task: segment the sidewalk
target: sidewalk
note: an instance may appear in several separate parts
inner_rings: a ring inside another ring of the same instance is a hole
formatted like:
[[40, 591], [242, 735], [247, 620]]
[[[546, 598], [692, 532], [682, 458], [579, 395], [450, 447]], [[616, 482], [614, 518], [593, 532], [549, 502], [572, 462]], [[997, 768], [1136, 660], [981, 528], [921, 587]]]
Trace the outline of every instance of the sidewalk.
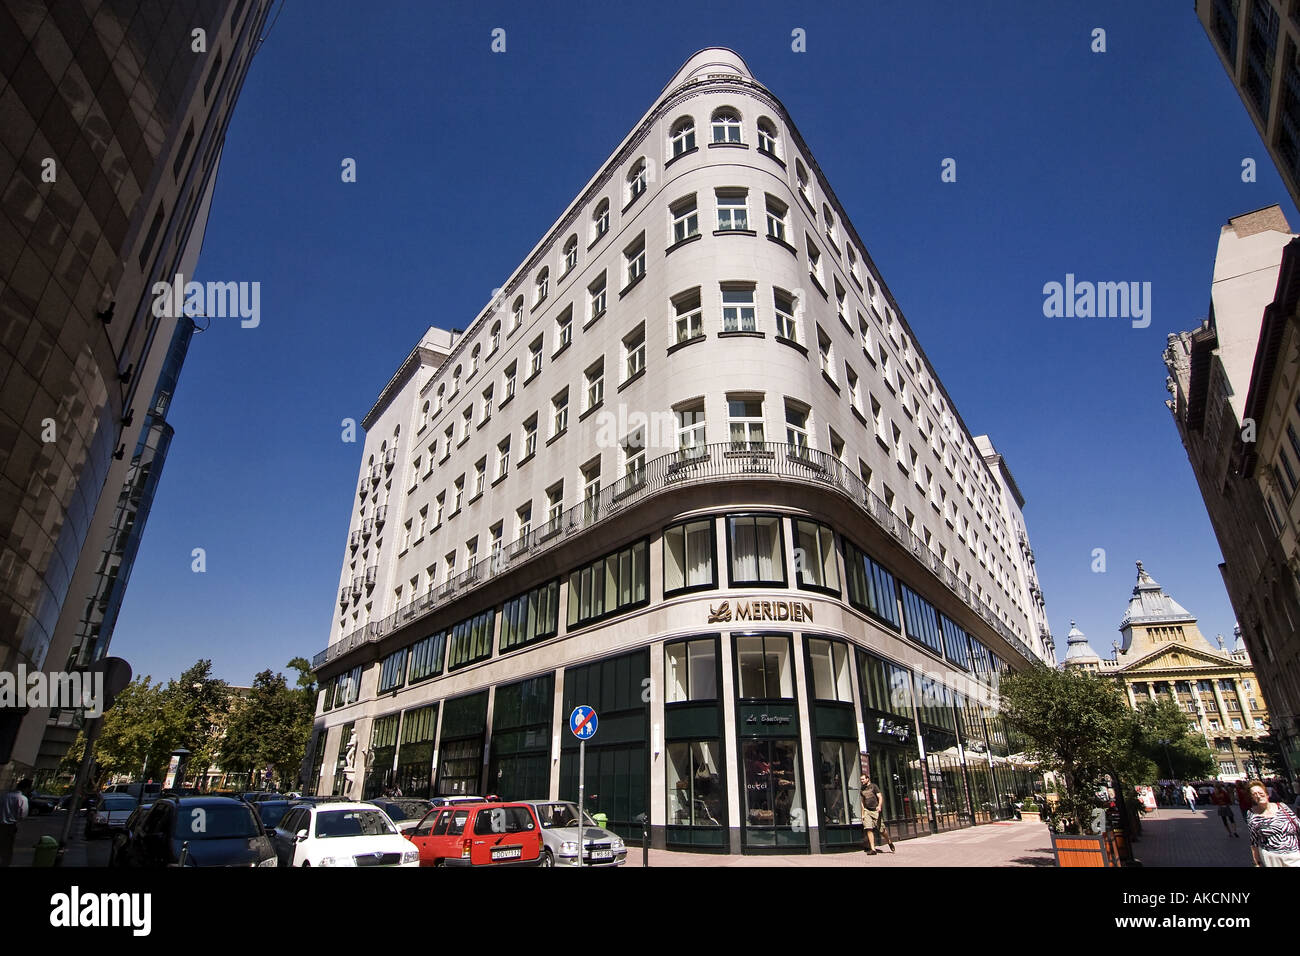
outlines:
[[[46, 815], [30, 817], [20, 822], [16, 839], [12, 867], [31, 867], [34, 855], [34, 844], [44, 835], [50, 835], [56, 840], [60, 838], [67, 811]], [[107, 866], [111, 840], [103, 838], [88, 842], [84, 839], [85, 817], [79, 814], [73, 825], [62, 865], [68, 867]]]
[[1233, 808], [1239, 835], [1238, 839], [1227, 835], [1214, 807], [1200, 808], [1193, 812], [1185, 808], [1163, 807], [1144, 815], [1141, 839], [1133, 845], [1135, 857], [1146, 867], [1250, 867], [1254, 864], [1250, 852], [1248, 830], [1238, 807]]
[[[1047, 827], [1039, 823], [1005, 822], [988, 824], [895, 843], [896, 853], [891, 854], [886, 846], [882, 855], [870, 856], [860, 850], [840, 853], [768, 856], [764, 855], [721, 855], [652, 849], [649, 854], [651, 867], [834, 867], [871, 868], [922, 867], [1050, 867], [1055, 865]], [[642, 866], [642, 849], [630, 846], [626, 866]]]

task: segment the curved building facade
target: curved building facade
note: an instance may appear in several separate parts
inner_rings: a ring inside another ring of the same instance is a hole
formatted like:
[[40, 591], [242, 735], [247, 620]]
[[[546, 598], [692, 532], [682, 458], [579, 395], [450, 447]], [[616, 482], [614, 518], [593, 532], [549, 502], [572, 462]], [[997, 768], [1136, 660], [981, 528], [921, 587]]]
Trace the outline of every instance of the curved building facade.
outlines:
[[636, 840], [643, 813], [657, 845], [750, 852], [831, 850], [860, 840], [858, 766], [865, 753], [898, 835], [985, 821], [1005, 812], [1006, 796], [1027, 785], [1012, 768], [1013, 744], [995, 710], [997, 674], [1054, 657], [1013, 478], [992, 444], [969, 433], [785, 109], [732, 50], [696, 53], [465, 334], [428, 330], [372, 407], [330, 642], [314, 661], [323, 686], [307, 786], [360, 797], [396, 783], [408, 794], [493, 792], [509, 798], [577, 796], [577, 746], [566, 720], [577, 703], [595, 707], [601, 724], [587, 751], [589, 807], [605, 812], [615, 830]]

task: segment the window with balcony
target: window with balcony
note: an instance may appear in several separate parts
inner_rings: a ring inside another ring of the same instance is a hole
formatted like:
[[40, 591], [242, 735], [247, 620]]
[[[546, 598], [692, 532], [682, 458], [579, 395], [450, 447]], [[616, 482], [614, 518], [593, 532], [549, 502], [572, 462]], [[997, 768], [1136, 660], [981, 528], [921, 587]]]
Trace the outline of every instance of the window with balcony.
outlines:
[[703, 400], [696, 400], [676, 408], [675, 413], [677, 420], [677, 445], [681, 459], [695, 459], [705, 454], [706, 434], [705, 408]]
[[786, 433], [786, 443], [802, 451], [808, 449], [808, 411], [806, 407], [787, 399], [785, 403]]
[[517, 509], [516, 514], [516, 538], [522, 540], [528, 538], [532, 531], [531, 524], [532, 512], [531, 501]]
[[733, 449], [742, 450], [748, 449], [755, 450], [763, 448], [764, 439], [763, 398], [736, 397], [728, 396], [728, 413], [729, 439]]
[[646, 474], [645, 468], [646, 458], [646, 435], [644, 427], [635, 430], [624, 437], [620, 443], [623, 456], [623, 476], [629, 488], [644, 483]]
[[563, 482], [559, 482], [547, 490], [547, 494], [548, 508], [547, 512], [548, 522], [558, 523], [563, 513]]

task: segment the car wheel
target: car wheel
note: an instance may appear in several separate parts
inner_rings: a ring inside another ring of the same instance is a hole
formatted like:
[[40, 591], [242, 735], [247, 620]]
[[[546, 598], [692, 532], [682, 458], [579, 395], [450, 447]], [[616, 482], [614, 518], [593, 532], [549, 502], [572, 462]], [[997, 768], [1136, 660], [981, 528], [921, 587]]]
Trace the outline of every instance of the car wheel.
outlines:
[[549, 848], [543, 848], [539, 862], [539, 867], [550, 868], [554, 868], [554, 858], [552, 852]]

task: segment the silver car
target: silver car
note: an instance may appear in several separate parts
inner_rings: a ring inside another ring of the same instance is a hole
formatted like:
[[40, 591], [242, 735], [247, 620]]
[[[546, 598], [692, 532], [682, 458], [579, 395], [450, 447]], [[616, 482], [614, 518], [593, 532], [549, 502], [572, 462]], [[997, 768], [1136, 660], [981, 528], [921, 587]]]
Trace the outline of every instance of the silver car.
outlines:
[[582, 860], [582, 866], [618, 866], [626, 863], [627, 851], [625, 843], [618, 835], [597, 825], [588, 814], [584, 814], [585, 826], [579, 827], [577, 805], [567, 801], [523, 801], [534, 808], [542, 828], [543, 849], [540, 866], [578, 866], [578, 846], [581, 839], [584, 850]]

